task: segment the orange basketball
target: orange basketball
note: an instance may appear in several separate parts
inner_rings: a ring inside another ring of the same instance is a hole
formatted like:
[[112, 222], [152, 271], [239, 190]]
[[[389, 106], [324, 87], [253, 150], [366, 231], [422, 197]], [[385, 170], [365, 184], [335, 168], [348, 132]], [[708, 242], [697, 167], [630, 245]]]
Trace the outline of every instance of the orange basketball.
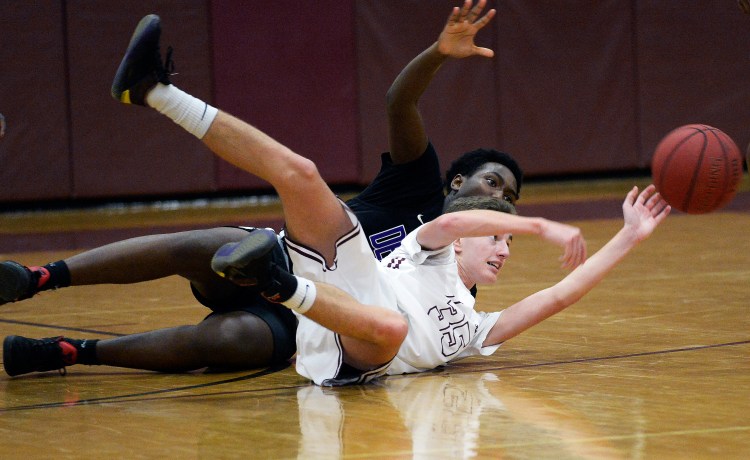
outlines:
[[735, 196], [743, 175], [743, 159], [739, 149], [733, 140], [721, 130], [710, 126], [698, 124], [690, 124], [675, 129], [666, 135], [656, 147], [652, 161], [651, 169], [653, 181], [661, 195], [674, 208], [690, 214], [701, 214], [711, 212], [727, 205]]

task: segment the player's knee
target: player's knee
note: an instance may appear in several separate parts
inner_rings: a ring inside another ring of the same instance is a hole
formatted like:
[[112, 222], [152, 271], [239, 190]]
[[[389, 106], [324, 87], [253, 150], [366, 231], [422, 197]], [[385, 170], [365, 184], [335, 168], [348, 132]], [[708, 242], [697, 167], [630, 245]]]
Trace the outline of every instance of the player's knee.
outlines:
[[263, 348], [273, 349], [273, 341], [271, 331], [267, 324], [254, 315], [238, 311], [214, 316], [204, 321], [202, 330], [204, 334], [208, 335], [216, 348], [226, 350], [246, 348]]
[[282, 172], [285, 176], [284, 180], [288, 183], [301, 184], [305, 184], [317, 180], [320, 176], [318, 169], [314, 162], [304, 157], [295, 157], [287, 165]]

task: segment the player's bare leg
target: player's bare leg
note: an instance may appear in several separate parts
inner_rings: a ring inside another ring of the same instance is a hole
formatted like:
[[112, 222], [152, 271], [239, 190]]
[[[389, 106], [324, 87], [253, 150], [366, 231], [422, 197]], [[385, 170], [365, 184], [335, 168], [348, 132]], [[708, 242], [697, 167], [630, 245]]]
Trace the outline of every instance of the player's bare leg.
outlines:
[[97, 345], [97, 357], [100, 364], [122, 367], [167, 372], [181, 372], [210, 367], [225, 369], [247, 369], [265, 366], [270, 362], [273, 349], [273, 339], [268, 325], [258, 317], [241, 311], [237, 311], [209, 317], [198, 324], [157, 330], [99, 341]]
[[314, 162], [295, 153], [258, 129], [224, 112], [219, 112], [202, 140], [214, 153], [233, 164], [271, 183], [277, 192], [282, 202], [287, 234], [295, 241], [318, 251], [331, 263], [335, 250], [332, 243], [353, 227], [340, 202], [320, 176]]
[[217, 249], [228, 242], [239, 241], [247, 235], [247, 231], [237, 228], [221, 227], [212, 229], [198, 230], [138, 237], [113, 243], [79, 253], [68, 258], [41, 266], [27, 267], [12, 261], [0, 262], [0, 304], [26, 299], [46, 290], [75, 286], [102, 284], [127, 284], [153, 280], [178, 274], [190, 281], [192, 286], [204, 297], [216, 300], [230, 298], [239, 292], [239, 288], [216, 275], [210, 268], [210, 260]]

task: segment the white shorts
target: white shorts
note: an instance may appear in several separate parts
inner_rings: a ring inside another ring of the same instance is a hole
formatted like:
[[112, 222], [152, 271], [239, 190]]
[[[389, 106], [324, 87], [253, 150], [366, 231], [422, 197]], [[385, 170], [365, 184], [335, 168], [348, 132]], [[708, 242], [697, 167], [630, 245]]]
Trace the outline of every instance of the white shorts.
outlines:
[[[361, 303], [380, 306], [398, 311], [395, 295], [380, 274], [380, 265], [373, 255], [363, 231], [354, 214], [346, 206], [345, 208], [355, 227], [336, 242], [336, 254], [333, 266], [327, 266], [323, 257], [312, 249], [298, 244], [286, 237], [286, 243], [294, 274], [308, 279], [333, 285], [352, 295]], [[314, 381], [317, 385], [332, 386], [355, 383], [364, 383], [386, 373], [388, 364], [370, 371], [358, 371], [343, 364], [343, 352], [339, 335], [299, 314], [299, 323], [296, 336], [298, 353], [296, 361], [296, 369], [299, 374]]]

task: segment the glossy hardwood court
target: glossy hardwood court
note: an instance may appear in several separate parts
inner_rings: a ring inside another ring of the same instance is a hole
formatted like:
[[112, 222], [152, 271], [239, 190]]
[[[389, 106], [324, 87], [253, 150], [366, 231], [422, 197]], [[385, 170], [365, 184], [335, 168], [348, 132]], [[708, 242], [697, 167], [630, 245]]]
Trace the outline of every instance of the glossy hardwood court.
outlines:
[[[163, 374], [100, 366], [72, 366], [64, 377], [52, 372], [11, 378], [0, 372], [0, 458], [366, 458], [663, 459], [750, 459], [750, 194], [746, 174], [742, 191], [728, 209], [710, 215], [692, 216], [675, 213], [590, 294], [578, 304], [505, 344], [491, 357], [464, 360], [434, 372], [386, 378], [374, 385], [322, 390], [296, 375], [293, 367], [230, 373]], [[170, 278], [138, 285], [70, 287], [0, 307], [0, 333], [40, 337], [59, 335], [100, 338], [201, 321], [207, 312], [193, 300], [185, 280]], [[2, 240], [27, 242], [61, 241], [60, 234], [90, 236], [89, 243], [121, 235], [109, 231], [140, 228], [132, 220], [147, 222], [149, 233], [191, 225], [217, 225], [242, 219], [253, 223], [252, 206], [238, 211], [116, 212], [103, 225], [78, 214], [2, 215]], [[525, 186], [520, 212], [569, 219], [582, 227], [592, 253], [621, 226], [620, 203], [631, 183], [645, 184], [642, 180]], [[478, 307], [493, 311], [556, 282], [565, 274], [557, 267], [558, 250], [531, 237], [516, 237], [512, 246], [513, 255], [495, 286], [479, 290]], [[3, 248], [0, 257], [36, 265], [77, 252], [57, 246], [48, 250], [14, 251]], [[274, 219], [266, 210], [257, 219]]]

